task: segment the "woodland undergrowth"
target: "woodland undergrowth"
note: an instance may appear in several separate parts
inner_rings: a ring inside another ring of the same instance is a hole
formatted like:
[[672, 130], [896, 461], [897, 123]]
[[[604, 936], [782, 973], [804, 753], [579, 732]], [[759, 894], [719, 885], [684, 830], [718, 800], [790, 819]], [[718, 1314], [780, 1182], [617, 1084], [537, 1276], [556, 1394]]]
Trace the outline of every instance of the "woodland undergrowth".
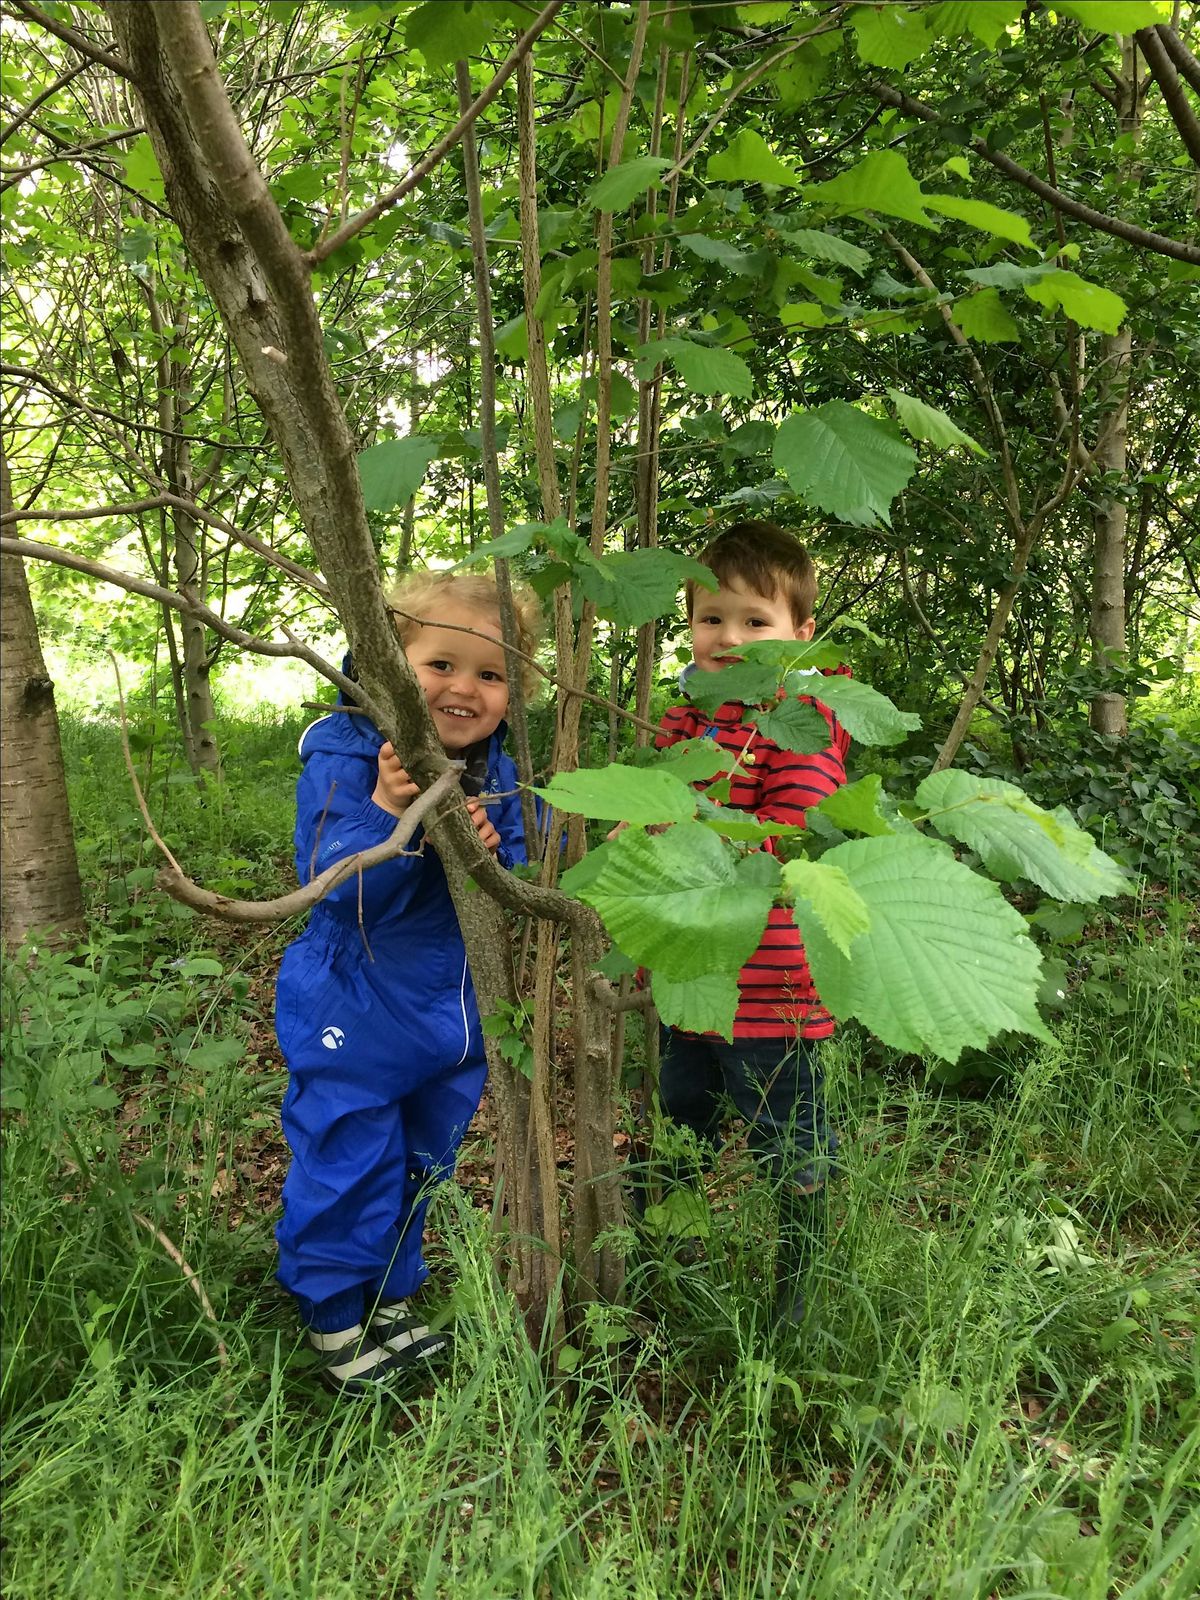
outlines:
[[[272, 1228], [286, 1154], [277, 1128], [283, 1074], [269, 1021], [274, 968], [291, 928], [251, 932], [210, 927], [152, 892], [154, 862], [123, 778], [113, 729], [68, 719], [65, 736], [80, 853], [92, 900], [91, 937], [81, 952], [25, 952], [4, 975], [3, 1305], [7, 1595], [418, 1597], [909, 1596], [962, 1600], [994, 1596], [1180, 1597], [1198, 1588], [1200, 1216], [1200, 1016], [1195, 906], [1165, 883], [1089, 922], [1043, 918], [1057, 983], [1053, 1046], [1000, 1046], [955, 1084], [847, 1029], [827, 1059], [844, 1145], [813, 1314], [799, 1338], [769, 1328], [770, 1206], [736, 1141], [708, 1180], [709, 1218], [699, 1260], [683, 1259], [672, 1238], [627, 1235], [628, 1303], [592, 1310], [556, 1364], [531, 1346], [493, 1267], [488, 1108], [482, 1112], [454, 1182], [437, 1195], [428, 1314], [455, 1327], [451, 1362], [389, 1404], [339, 1404], [314, 1385], [287, 1300], [273, 1284]], [[233, 893], [267, 895], [288, 882], [295, 728], [265, 723], [230, 726], [224, 751], [236, 781], [200, 796], [162, 729], [145, 722], [133, 742], [157, 824], [199, 879]], [[647, 1135], [634, 1095], [630, 1142]]]

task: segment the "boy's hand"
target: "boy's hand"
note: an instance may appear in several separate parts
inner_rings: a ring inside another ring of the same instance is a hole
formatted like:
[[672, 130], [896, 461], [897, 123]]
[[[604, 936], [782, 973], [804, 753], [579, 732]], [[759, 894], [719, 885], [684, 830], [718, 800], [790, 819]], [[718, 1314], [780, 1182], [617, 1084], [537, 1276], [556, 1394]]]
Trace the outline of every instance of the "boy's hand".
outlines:
[[606, 842], [610, 842], [615, 839], [618, 835], [631, 825], [626, 821], [620, 821], [614, 827], [606, 836]]
[[485, 809], [476, 797], [467, 797], [465, 802], [472, 821], [478, 832], [480, 841], [487, 849], [495, 854], [501, 843], [500, 835], [490, 820]]
[[399, 760], [390, 742], [385, 742], [380, 749], [378, 760], [378, 782], [371, 798], [377, 806], [399, 817], [419, 792], [417, 784], [413, 782]]

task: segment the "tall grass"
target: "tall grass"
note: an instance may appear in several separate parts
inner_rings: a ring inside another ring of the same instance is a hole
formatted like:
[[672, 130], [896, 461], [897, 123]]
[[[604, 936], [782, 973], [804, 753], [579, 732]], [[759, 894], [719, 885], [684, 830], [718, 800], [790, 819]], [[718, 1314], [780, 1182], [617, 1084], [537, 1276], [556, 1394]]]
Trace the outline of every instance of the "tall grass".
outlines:
[[[287, 1300], [274, 1286], [271, 1231], [280, 1152], [273, 1124], [283, 1083], [269, 1035], [269, 978], [276, 947], [174, 919], [135, 880], [98, 920], [87, 952], [7, 968], [3, 1216], [6, 1595], [25, 1597], [414, 1596], [427, 1600], [692, 1597], [960, 1600], [1060, 1597], [1184, 1600], [1200, 1587], [1200, 1407], [1197, 1403], [1200, 1011], [1185, 917], [1107, 946], [1121, 966], [1122, 1011], [1079, 991], [1057, 1025], [1058, 1040], [978, 1099], [938, 1090], [913, 1073], [871, 1074], [848, 1033], [828, 1063], [845, 1140], [813, 1315], [799, 1338], [770, 1328], [770, 1204], [736, 1150], [711, 1184], [712, 1225], [701, 1261], [683, 1264], [668, 1245], [630, 1237], [630, 1303], [591, 1311], [555, 1376], [494, 1273], [490, 1219], [456, 1184], [438, 1191], [432, 1215], [440, 1242], [425, 1305], [454, 1316], [454, 1354], [436, 1373], [387, 1401], [346, 1405], [316, 1387]], [[278, 739], [264, 730], [246, 742], [243, 767], [286, 791], [282, 800], [177, 801], [177, 834], [209, 872], [279, 869], [291, 800]], [[83, 829], [124, 854], [111, 882], [136, 872], [135, 844], [97, 803]]]

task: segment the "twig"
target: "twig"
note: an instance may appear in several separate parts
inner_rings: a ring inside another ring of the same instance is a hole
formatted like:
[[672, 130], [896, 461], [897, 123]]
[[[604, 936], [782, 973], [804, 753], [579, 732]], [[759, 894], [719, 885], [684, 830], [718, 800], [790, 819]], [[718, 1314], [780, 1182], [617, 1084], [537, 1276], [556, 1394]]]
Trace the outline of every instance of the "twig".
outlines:
[[491, 81], [448, 132], [422, 159], [398, 185], [348, 221], [334, 233], [307, 252], [304, 259], [308, 266], [315, 267], [417, 187], [440, 162], [459, 139], [464, 131], [496, 97], [522, 57], [530, 48], [564, 4], [564, 0], [550, 0], [531, 26], [517, 41], [512, 51]]
[[19, 14], [69, 44], [90, 61], [102, 65], [136, 86], [137, 81], [130, 67], [118, 58], [91, 42], [86, 36], [45, 14], [27, 0], [12, 0], [12, 4]]
[[[133, 1220], [154, 1237], [166, 1253], [179, 1268], [185, 1280], [197, 1296], [207, 1319], [216, 1330], [219, 1326], [215, 1313], [199, 1277], [167, 1234], [157, 1227], [148, 1219], [139, 1213], [132, 1212]], [[217, 1330], [216, 1345], [220, 1366], [227, 1371], [229, 1366], [228, 1352], [225, 1343]]]
[[168, 847], [155, 828], [133, 763], [128, 737], [128, 727], [119, 664], [111, 648], [106, 651], [113, 666], [120, 712], [120, 730], [122, 750], [127, 771], [133, 788], [138, 806], [150, 837], [169, 862], [176, 873], [182, 875], [182, 870]]

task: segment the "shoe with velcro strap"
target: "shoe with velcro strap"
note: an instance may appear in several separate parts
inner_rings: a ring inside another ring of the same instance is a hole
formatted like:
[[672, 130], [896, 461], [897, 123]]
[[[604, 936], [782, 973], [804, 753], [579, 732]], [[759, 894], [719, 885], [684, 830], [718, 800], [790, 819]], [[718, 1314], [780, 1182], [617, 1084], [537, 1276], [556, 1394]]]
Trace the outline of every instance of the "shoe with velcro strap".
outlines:
[[432, 1332], [411, 1309], [405, 1299], [381, 1303], [370, 1313], [369, 1323], [370, 1333], [384, 1348], [407, 1364], [419, 1363], [447, 1349], [450, 1341], [449, 1335], [444, 1332]]
[[328, 1333], [310, 1328], [306, 1330], [309, 1344], [320, 1356], [317, 1375], [324, 1386], [339, 1395], [363, 1397], [386, 1392], [389, 1384], [401, 1374], [411, 1369], [412, 1359], [391, 1351], [359, 1323], [349, 1328]]

